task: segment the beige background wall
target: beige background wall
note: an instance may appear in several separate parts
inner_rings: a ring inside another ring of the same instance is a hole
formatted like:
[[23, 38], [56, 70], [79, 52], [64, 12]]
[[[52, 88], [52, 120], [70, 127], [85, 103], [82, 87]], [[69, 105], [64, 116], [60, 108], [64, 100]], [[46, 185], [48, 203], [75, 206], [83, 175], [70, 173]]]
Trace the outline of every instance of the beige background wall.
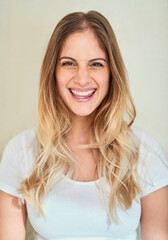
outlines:
[[37, 94], [40, 67], [48, 40], [57, 22], [66, 14], [73, 11], [87, 11], [91, 9], [97, 10], [106, 16], [114, 28], [127, 69], [130, 81], [130, 85], [137, 110], [137, 114], [136, 125], [150, 132], [160, 143], [168, 155], [168, 77], [168, 0], [106, 0], [102, 1], [96, 0], [48, 0], [0, 0], [0, 115], [0, 154], [1, 154], [8, 140], [16, 134], [36, 124]]
[[137, 109], [137, 114], [136, 125], [150, 132], [160, 143], [167, 155], [168, 153], [168, 67], [168, 0], [106, 0], [102, 1], [96, 0], [60, 0], [0, 0], [0, 115], [0, 154], [2, 154], [4, 147], [10, 138], [22, 131], [35, 125], [37, 117], [37, 92], [40, 68], [47, 43], [56, 24], [65, 14], [75, 11], [87, 11], [91, 9], [99, 11], [106, 16], [112, 25], [117, 37], [119, 44], [128, 72], [131, 90]]
[[97, 10], [106, 16], [114, 28], [128, 72], [132, 93], [137, 109], [137, 114], [136, 125], [150, 132], [160, 143], [168, 155], [168, 77], [168, 0], [106, 0], [102, 1], [94, 0], [60, 0], [28, 0], [0, 0], [0, 115], [0, 153], [2, 153], [4, 147], [9, 139], [19, 132], [36, 125], [37, 94], [39, 75], [41, 64], [49, 38], [57, 22], [66, 14], [73, 11], [87, 11], [91, 9]]

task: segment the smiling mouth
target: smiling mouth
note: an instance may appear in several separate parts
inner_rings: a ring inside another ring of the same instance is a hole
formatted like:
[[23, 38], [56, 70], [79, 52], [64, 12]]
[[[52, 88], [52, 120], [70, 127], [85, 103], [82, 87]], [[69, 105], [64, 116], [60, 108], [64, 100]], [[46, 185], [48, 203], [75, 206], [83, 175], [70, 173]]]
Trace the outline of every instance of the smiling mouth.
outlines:
[[77, 99], [82, 99], [80, 100], [85, 99], [89, 99], [93, 96], [97, 89], [80, 89], [82, 90], [78, 89], [80, 90], [69, 88], [69, 90], [72, 96]]

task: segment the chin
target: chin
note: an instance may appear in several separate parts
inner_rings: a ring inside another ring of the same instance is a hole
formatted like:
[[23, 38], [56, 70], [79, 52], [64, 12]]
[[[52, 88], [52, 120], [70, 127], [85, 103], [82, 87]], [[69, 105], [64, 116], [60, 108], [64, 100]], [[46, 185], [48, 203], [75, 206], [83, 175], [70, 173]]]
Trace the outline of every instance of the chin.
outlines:
[[84, 117], [88, 117], [93, 115], [91, 114], [95, 111], [92, 111], [88, 112], [73, 112], [75, 116]]

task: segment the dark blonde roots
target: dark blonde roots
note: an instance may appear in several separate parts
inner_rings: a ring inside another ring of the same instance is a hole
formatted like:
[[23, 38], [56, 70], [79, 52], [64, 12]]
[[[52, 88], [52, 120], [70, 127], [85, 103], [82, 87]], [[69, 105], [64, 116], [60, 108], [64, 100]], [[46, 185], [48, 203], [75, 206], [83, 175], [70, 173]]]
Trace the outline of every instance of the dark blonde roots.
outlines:
[[[97, 169], [99, 178], [103, 177], [109, 184], [112, 188], [109, 198], [110, 198], [109, 212], [111, 219], [115, 220], [114, 214], [117, 200], [126, 209], [130, 207], [133, 200], [140, 191], [138, 186], [136, 170], [136, 166], [138, 158], [138, 145], [130, 127], [135, 119], [136, 113], [134, 105], [128, 87], [126, 72], [114, 32], [106, 18], [99, 13], [94, 11], [90, 11], [87, 13], [77, 12], [67, 15], [59, 22], [54, 31], [49, 42], [42, 66], [39, 88], [38, 115], [38, 129], [39, 155], [30, 173], [29, 177], [22, 182], [19, 190], [25, 199], [35, 205], [40, 215], [42, 212], [41, 201], [49, 189], [59, 181], [61, 174], [70, 170], [74, 171], [76, 163], [72, 153], [65, 142], [65, 137], [71, 126], [71, 114], [60, 98], [57, 88], [55, 71], [58, 58], [65, 39], [71, 34], [78, 31], [92, 30], [100, 41], [100, 45], [106, 53], [108, 58], [110, 71], [109, 88], [108, 94], [95, 112], [95, 117], [91, 127], [95, 142], [91, 141], [91, 147], [96, 149], [98, 158], [97, 163]], [[106, 192], [104, 185], [103, 192]]]

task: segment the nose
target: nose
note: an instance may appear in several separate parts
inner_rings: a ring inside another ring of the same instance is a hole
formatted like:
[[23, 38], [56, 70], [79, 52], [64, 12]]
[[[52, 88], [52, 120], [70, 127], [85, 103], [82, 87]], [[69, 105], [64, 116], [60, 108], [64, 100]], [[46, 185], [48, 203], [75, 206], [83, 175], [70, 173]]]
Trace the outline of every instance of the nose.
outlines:
[[80, 66], [78, 69], [74, 78], [74, 82], [82, 87], [88, 86], [88, 85], [90, 82], [91, 78], [89, 72], [89, 68], [88, 70], [87, 66]]

